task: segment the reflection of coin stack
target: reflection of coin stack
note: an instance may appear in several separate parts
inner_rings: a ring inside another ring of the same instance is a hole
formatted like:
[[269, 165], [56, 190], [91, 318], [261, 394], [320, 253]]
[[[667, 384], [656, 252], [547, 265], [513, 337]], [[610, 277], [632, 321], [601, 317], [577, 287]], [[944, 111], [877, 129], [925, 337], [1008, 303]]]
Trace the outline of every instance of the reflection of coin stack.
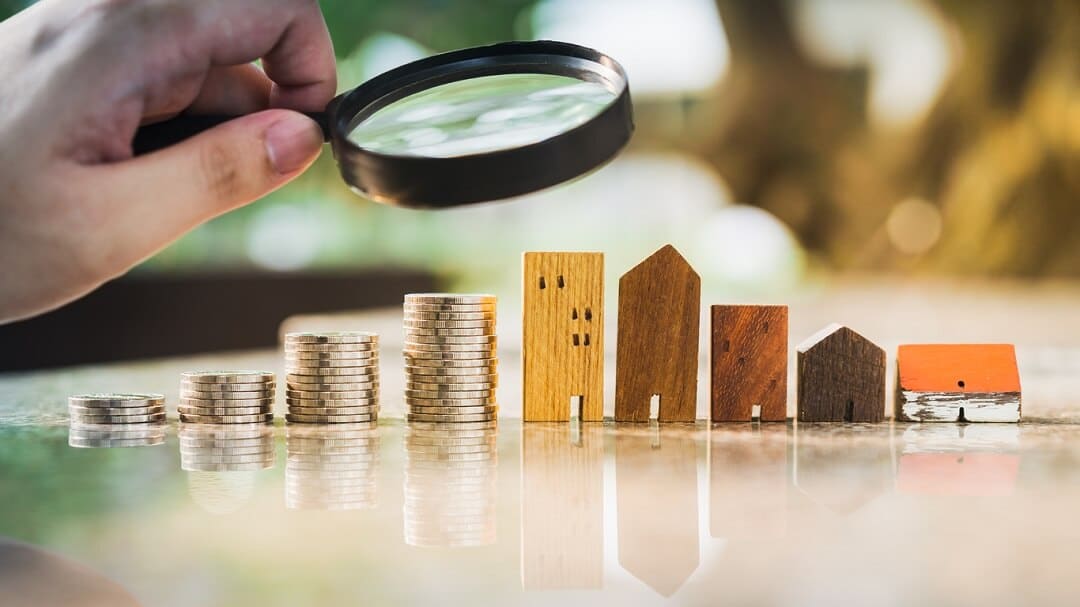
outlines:
[[179, 411], [180, 421], [186, 423], [220, 424], [264, 423], [272, 421], [275, 392], [275, 377], [272, 372], [252, 371], [210, 371], [206, 372], [186, 372], [182, 376]]
[[406, 450], [404, 512], [405, 542], [414, 546], [441, 546], [462, 547], [494, 544], [496, 539], [497, 465], [496, 430], [487, 423], [464, 423], [452, 425], [413, 423], [407, 426], [405, 437]]
[[218, 472], [263, 470], [273, 466], [275, 454], [273, 428], [263, 425], [244, 427], [233, 426], [181, 425], [179, 432], [181, 468], [188, 471]]
[[287, 372], [287, 389], [286, 400], [289, 410], [286, 416], [287, 421], [298, 423], [366, 423], [377, 421], [379, 397], [379, 343], [377, 334], [365, 332], [331, 332], [327, 333], [290, 333], [286, 335], [285, 348]]
[[88, 425], [72, 424], [69, 429], [69, 446], [79, 448], [105, 448], [150, 446], [164, 444], [166, 436], [165, 424], [126, 425]]
[[164, 404], [164, 396], [159, 394], [99, 394], [77, 395], [69, 398], [69, 413], [72, 426], [100, 425], [109, 426], [113, 425], [152, 424], [164, 422], [166, 416]]
[[405, 296], [404, 315], [407, 420], [421, 422], [489, 422], [493, 425], [497, 417], [495, 390], [497, 382], [496, 333], [496, 297], [489, 295], [411, 294]]
[[286, 507], [292, 509], [341, 510], [371, 508], [376, 505], [376, 479], [379, 440], [377, 426], [373, 422], [368, 424], [353, 424], [346, 426], [308, 426], [292, 424], [287, 427], [287, 457], [285, 474], [286, 490]]

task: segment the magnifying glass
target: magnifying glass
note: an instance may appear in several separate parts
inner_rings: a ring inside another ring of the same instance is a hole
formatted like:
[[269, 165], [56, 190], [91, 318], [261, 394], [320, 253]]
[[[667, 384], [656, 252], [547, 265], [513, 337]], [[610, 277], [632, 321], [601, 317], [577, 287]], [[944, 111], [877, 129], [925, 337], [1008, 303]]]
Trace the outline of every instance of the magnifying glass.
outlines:
[[[508, 198], [544, 189], [590, 172], [613, 158], [628, 142], [633, 130], [632, 106], [626, 73], [614, 58], [578, 45], [549, 41], [503, 43], [455, 51], [422, 59], [386, 72], [335, 98], [324, 113], [308, 114], [322, 126], [326, 139], [330, 142], [343, 179], [357, 193], [381, 203], [408, 208], [446, 208]], [[168, 146], [233, 117], [185, 115], [138, 130], [133, 146], [137, 155]]]

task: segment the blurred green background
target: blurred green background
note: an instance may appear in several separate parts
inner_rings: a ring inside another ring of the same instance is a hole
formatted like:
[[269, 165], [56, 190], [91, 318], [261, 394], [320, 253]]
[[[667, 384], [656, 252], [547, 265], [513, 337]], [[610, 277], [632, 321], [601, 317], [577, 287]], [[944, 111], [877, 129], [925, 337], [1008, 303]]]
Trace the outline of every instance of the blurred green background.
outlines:
[[[298, 181], [263, 200], [203, 226], [139, 268], [144, 273], [214, 270], [292, 271], [391, 268], [430, 270], [457, 288], [516, 284], [521, 250], [573, 248], [604, 250], [610, 268], [625, 269], [665, 242], [673, 242], [694, 262], [711, 287], [744, 293], [784, 292], [817, 275], [851, 272], [1031, 277], [1080, 275], [1080, 42], [1080, 12], [1073, 0], [1027, 2], [940, 0], [667, 0], [321, 0], [339, 60], [340, 84], [346, 89], [396, 65], [436, 52], [508, 39], [555, 38], [592, 46], [621, 59], [629, 73], [640, 128], [628, 152], [586, 179], [513, 202], [437, 214], [391, 209], [359, 199], [341, 184], [329, 152]], [[28, 3], [0, 0], [1, 17]]]

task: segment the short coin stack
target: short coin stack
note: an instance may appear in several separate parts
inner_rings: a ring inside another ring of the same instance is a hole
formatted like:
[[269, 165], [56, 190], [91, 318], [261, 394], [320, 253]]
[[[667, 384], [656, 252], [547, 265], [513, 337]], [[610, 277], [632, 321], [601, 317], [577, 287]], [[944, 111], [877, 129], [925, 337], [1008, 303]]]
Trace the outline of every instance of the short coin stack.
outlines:
[[273, 372], [257, 371], [202, 371], [183, 373], [178, 410], [181, 423], [222, 424], [264, 423], [272, 421], [275, 395], [275, 376]]
[[379, 342], [377, 333], [357, 332], [289, 333], [285, 338], [287, 420], [291, 423], [369, 423], [377, 420], [379, 404]]
[[106, 425], [129, 424], [147, 424], [164, 422], [166, 416], [163, 394], [137, 394], [108, 393], [70, 396], [69, 401], [69, 414], [72, 425]]
[[408, 294], [404, 301], [404, 350], [406, 381], [407, 420], [413, 422], [495, 423], [498, 410], [495, 397], [497, 378], [496, 297], [491, 295], [445, 294]]

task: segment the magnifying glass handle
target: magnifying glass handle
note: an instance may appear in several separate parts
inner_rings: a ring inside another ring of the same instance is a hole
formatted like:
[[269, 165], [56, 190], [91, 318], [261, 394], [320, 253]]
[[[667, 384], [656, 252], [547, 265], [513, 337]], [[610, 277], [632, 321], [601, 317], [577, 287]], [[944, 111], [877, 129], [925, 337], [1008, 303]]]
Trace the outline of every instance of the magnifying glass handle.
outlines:
[[[132, 143], [134, 155], [140, 155], [147, 154], [173, 145], [228, 121], [239, 117], [230, 115], [191, 115], [183, 114], [168, 120], [140, 127], [137, 131]], [[329, 133], [328, 114], [324, 112], [305, 112], [306, 115], [316, 121], [320, 126], [324, 135], [324, 140], [329, 140]]]

